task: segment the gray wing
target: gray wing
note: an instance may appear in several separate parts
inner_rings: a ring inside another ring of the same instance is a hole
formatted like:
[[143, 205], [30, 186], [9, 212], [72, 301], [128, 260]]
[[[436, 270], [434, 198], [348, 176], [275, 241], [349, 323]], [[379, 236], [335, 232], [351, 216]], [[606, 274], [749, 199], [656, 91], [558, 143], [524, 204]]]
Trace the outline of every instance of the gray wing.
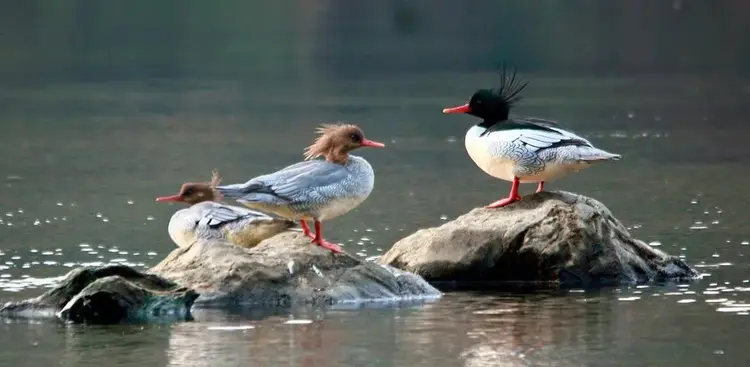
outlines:
[[213, 202], [207, 202], [203, 211], [199, 224], [200, 225], [206, 225], [212, 228], [218, 227], [228, 223], [248, 218], [267, 219], [271, 219], [271, 217], [263, 213], [256, 211], [244, 208], [235, 207]]
[[295, 164], [273, 173], [257, 177], [243, 184], [230, 185], [217, 187], [217, 190], [227, 197], [235, 198], [239, 201], [254, 202], [273, 202], [277, 204], [286, 204], [321, 200], [328, 196], [326, 188], [334, 184], [339, 183], [348, 177], [349, 171], [343, 166], [321, 160], [311, 160]]

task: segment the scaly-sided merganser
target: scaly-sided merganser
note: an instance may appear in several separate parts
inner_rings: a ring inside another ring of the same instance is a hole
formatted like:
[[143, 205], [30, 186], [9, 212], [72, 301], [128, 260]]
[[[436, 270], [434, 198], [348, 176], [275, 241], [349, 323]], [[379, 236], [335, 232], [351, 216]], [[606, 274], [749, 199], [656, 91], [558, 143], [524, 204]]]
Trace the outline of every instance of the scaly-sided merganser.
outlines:
[[[214, 187], [221, 195], [235, 199], [248, 207], [273, 213], [290, 220], [299, 220], [304, 234], [312, 238], [312, 242], [335, 253], [341, 252], [340, 246], [323, 240], [321, 222], [344, 214], [361, 204], [370, 194], [374, 186], [374, 173], [370, 164], [363, 158], [348, 154], [352, 150], [362, 147], [371, 147], [382, 148], [384, 144], [366, 139], [361, 129], [355, 125], [345, 124], [324, 124], [316, 131], [321, 135], [305, 150], [305, 161], [287, 167], [273, 173], [256, 177], [245, 183]], [[312, 234], [307, 224], [307, 220], [314, 220], [315, 234]], [[316, 160], [317, 157], [324, 157], [326, 160]]]
[[508, 78], [503, 68], [499, 89], [478, 89], [467, 104], [456, 107], [443, 109], [443, 113], [466, 113], [483, 119], [483, 121], [469, 129], [465, 138], [465, 145], [469, 155], [480, 168], [491, 176], [512, 182], [511, 192], [508, 197], [489, 204], [486, 208], [496, 208], [504, 206], [521, 199], [518, 190], [519, 183], [539, 182], [537, 193], [543, 190], [545, 181], [556, 179], [572, 172], [577, 172], [597, 162], [620, 159], [620, 155], [610, 153], [596, 148], [587, 140], [562, 128], [555, 122], [534, 117], [509, 118], [509, 111], [521, 98], [519, 94], [529, 82], [522, 83], [515, 73]]
[[199, 239], [209, 239], [222, 240], [243, 247], [252, 247], [264, 240], [291, 228], [296, 226], [296, 222], [283, 219], [275, 218], [259, 212], [240, 207], [226, 205], [214, 202], [215, 196], [212, 186], [219, 184], [221, 179], [218, 172], [214, 171], [211, 183], [184, 183], [177, 195], [156, 198], [156, 202], [182, 202], [192, 205], [188, 208], [179, 210], [171, 217], [168, 227], [168, 233], [177, 246], [184, 248], [189, 246]]

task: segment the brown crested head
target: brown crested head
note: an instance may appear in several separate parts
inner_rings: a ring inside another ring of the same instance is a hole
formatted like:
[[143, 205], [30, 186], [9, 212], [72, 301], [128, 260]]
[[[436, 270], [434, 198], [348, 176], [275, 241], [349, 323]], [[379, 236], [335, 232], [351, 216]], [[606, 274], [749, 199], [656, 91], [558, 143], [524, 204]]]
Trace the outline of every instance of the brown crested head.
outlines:
[[183, 202], [192, 205], [207, 201], [214, 201], [216, 197], [213, 187], [219, 184], [221, 180], [221, 178], [218, 171], [213, 171], [211, 182], [188, 182], [183, 184], [178, 194], [169, 196], [155, 198], [157, 202]]
[[348, 160], [348, 153], [360, 147], [370, 147], [381, 148], [386, 146], [382, 143], [366, 139], [363, 132], [358, 126], [350, 124], [322, 124], [316, 131], [319, 135], [313, 144], [306, 148], [304, 153], [306, 161], [312, 159], [323, 156], [327, 161], [340, 164], [345, 164]]

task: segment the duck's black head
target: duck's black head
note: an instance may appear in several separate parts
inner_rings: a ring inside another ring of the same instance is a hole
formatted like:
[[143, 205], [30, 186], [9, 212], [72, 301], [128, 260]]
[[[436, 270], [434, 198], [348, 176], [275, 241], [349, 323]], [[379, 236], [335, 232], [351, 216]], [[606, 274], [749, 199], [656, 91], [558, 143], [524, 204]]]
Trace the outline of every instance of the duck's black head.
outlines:
[[481, 118], [486, 122], [493, 123], [500, 122], [508, 119], [509, 111], [522, 97], [518, 95], [526, 86], [529, 82], [524, 82], [519, 78], [516, 77], [516, 70], [509, 77], [503, 68], [501, 72], [501, 80], [499, 88], [489, 89], [478, 89], [472, 96], [468, 103], [455, 107], [443, 109], [443, 113], [466, 113]]

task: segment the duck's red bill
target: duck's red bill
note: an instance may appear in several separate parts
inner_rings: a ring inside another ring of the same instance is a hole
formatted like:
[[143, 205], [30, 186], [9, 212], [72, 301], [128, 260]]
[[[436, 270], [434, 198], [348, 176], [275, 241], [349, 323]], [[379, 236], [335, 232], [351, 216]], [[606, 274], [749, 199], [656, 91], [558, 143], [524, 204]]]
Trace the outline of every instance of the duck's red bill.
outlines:
[[381, 148], [386, 146], [384, 144], [379, 142], [366, 139], [362, 139], [361, 143], [359, 144], [362, 146], [368, 147]]
[[466, 105], [456, 106], [458, 107], [447, 108], [443, 109], [443, 113], [447, 114], [452, 113], [467, 113], [471, 111], [471, 109], [468, 104], [464, 104]]
[[175, 202], [179, 202], [183, 201], [183, 197], [181, 195], [177, 194], [178, 195], [160, 197], [156, 198], [156, 202], [163, 202], [167, 201], [168, 202], [170, 201]]

